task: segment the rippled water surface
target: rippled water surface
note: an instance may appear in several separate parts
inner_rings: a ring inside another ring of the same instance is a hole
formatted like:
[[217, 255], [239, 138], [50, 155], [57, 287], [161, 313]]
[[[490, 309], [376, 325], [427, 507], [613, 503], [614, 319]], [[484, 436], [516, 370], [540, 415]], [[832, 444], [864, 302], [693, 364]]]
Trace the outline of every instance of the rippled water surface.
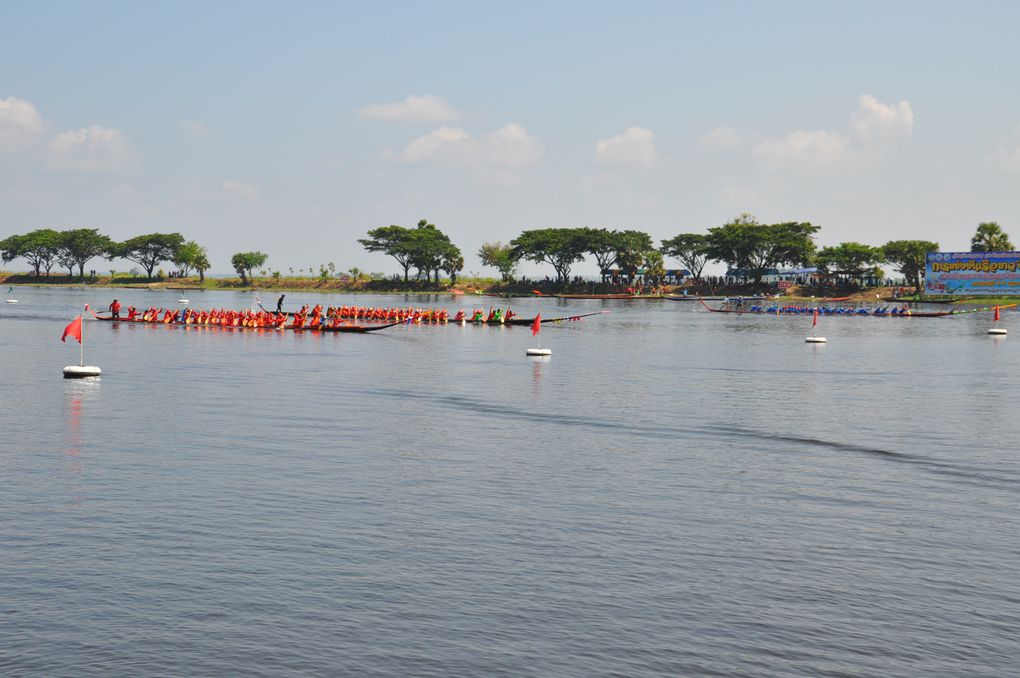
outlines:
[[[1020, 444], [1016, 443], [1020, 328], [1011, 312], [1002, 321], [1016, 336], [990, 339], [987, 314], [941, 319], [822, 318], [823, 347], [804, 344], [810, 318], [728, 316], [693, 311], [688, 303], [512, 300], [515, 312], [546, 317], [609, 309], [606, 315], [544, 328], [540, 339], [554, 354], [547, 362], [524, 357], [535, 341], [527, 327], [400, 326], [365, 336], [86, 324], [86, 362], [103, 368], [100, 381], [63, 381], [59, 370], [77, 360], [77, 345], [62, 345], [59, 334], [83, 302], [108, 305], [112, 290], [18, 290], [19, 304], [0, 307], [0, 399], [0, 674], [9, 676], [270, 675], [594, 676], [598, 675], [839, 676], [1007, 676], [1020, 666]], [[193, 291], [191, 306], [247, 308], [254, 295]], [[177, 305], [178, 292], [116, 291], [124, 305]], [[292, 295], [294, 302], [405, 304], [404, 298]], [[440, 298], [430, 305], [499, 304], [507, 300]]]

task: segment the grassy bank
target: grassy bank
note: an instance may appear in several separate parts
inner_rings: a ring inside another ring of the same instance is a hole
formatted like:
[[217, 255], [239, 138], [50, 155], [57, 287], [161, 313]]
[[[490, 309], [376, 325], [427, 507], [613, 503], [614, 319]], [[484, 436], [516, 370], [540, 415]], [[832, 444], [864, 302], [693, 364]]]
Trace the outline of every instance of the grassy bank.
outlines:
[[[468, 294], [519, 297], [535, 296], [535, 292], [550, 296], [558, 294], [621, 294], [627, 292], [628, 286], [583, 281], [561, 285], [550, 281], [503, 282], [492, 278], [458, 278], [457, 283], [442, 279], [438, 285], [432, 282], [393, 280], [359, 280], [313, 277], [258, 278], [244, 283], [238, 278], [187, 278], [151, 279], [127, 275], [84, 277], [62, 275], [36, 276], [24, 273], [0, 272], [0, 285], [14, 286], [77, 287], [81, 286], [134, 289], [207, 290], [263, 290], [269, 292], [309, 292], [351, 294]], [[793, 302], [849, 297], [851, 302], [875, 302], [879, 299], [886, 303], [892, 298], [893, 288], [873, 288], [854, 290], [823, 288], [793, 287], [778, 298]], [[754, 296], [754, 289], [749, 286], [712, 287], [702, 286], [663, 286], [654, 290], [642, 290], [643, 295], [682, 295], [686, 290], [687, 296]], [[944, 303], [971, 303], [984, 305], [1009, 304], [1020, 301], [1020, 297], [977, 298], [969, 297], [942, 297], [937, 300]], [[898, 298], [896, 302], [916, 302], [933, 301], [912, 295]]]

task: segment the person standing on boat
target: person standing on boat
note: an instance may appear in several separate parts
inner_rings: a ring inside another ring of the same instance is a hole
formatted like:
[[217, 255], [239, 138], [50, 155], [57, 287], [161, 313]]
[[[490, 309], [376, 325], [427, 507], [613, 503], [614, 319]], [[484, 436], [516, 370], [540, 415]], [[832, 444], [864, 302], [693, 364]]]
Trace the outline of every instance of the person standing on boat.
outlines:
[[119, 319], [119, 313], [121, 309], [121, 305], [118, 299], [114, 299], [110, 305], [109, 310], [113, 319]]
[[278, 313], [282, 313], [283, 302], [285, 297], [285, 294], [281, 294], [277, 302], [277, 306], [276, 311]]

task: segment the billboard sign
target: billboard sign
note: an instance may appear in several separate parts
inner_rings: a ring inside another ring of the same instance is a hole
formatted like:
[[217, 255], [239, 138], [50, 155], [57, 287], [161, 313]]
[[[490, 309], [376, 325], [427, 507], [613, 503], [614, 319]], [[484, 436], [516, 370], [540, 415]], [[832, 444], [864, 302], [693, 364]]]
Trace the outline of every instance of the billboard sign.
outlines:
[[1020, 295], [1020, 252], [930, 252], [926, 256], [925, 291], [927, 295]]

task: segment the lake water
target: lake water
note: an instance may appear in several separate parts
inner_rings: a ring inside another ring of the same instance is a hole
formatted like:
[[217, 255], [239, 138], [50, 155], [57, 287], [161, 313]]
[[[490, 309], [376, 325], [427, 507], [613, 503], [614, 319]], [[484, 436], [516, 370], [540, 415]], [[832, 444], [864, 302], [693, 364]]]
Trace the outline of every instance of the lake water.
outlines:
[[[103, 367], [99, 381], [64, 381], [60, 369], [78, 361], [78, 345], [60, 343], [61, 330], [85, 302], [175, 306], [181, 292], [15, 289], [19, 304], [0, 307], [2, 390], [0, 453], [0, 674], [7, 676], [265, 675], [448, 676], [1007, 676], [1020, 666], [1020, 388], [1020, 314], [1004, 314], [1012, 338], [986, 337], [990, 314], [940, 319], [821, 318], [828, 345], [805, 345], [811, 318], [730, 316], [693, 311], [688, 303], [512, 300], [516, 313], [549, 317], [608, 308], [609, 314], [542, 328], [541, 343], [554, 351], [548, 362], [524, 357], [535, 341], [527, 327], [399, 326], [369, 335], [328, 335], [86, 323], [86, 363]], [[248, 308], [252, 293], [189, 292], [192, 306]], [[287, 301], [405, 305], [404, 297], [322, 297], [294, 292]], [[507, 300], [442, 296], [429, 305], [499, 305]]]

